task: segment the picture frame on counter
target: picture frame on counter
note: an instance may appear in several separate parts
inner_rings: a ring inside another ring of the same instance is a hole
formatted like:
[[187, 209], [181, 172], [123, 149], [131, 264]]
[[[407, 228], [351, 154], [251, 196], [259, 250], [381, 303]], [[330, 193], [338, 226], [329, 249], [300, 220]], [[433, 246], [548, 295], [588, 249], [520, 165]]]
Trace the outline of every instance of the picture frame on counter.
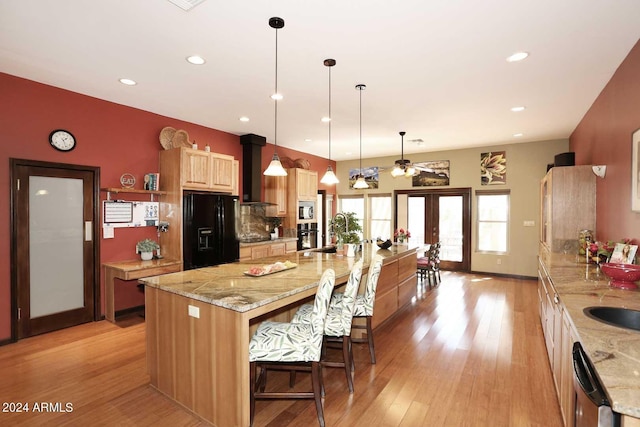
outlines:
[[631, 209], [636, 212], [640, 212], [640, 128], [632, 134], [632, 174]]

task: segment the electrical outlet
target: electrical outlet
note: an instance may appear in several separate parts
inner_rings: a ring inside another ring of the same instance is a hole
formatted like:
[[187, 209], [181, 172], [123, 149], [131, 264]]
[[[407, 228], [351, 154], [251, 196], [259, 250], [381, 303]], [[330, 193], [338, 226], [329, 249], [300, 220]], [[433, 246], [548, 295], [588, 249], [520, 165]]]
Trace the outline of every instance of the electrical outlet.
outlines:
[[526, 220], [523, 222], [523, 226], [527, 227], [531, 227], [535, 226], [535, 221], [531, 220]]
[[199, 307], [188, 305], [188, 315], [195, 318], [199, 318]]
[[497, 265], [501, 265], [501, 258], [497, 258]]

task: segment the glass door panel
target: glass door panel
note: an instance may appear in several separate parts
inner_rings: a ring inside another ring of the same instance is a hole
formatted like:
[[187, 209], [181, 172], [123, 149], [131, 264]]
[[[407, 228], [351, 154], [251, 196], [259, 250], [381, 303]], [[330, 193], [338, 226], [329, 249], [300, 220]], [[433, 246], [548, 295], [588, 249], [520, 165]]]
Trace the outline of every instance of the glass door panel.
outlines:
[[83, 234], [84, 225], [83, 212], [84, 207], [83, 192], [83, 179], [78, 179], [29, 176], [29, 202], [30, 206], [29, 217], [29, 258], [31, 287], [30, 298], [30, 315], [34, 318], [84, 307]]
[[441, 261], [445, 261], [462, 262], [463, 258], [463, 200], [462, 196], [439, 196], [439, 233], [441, 245], [440, 256]]

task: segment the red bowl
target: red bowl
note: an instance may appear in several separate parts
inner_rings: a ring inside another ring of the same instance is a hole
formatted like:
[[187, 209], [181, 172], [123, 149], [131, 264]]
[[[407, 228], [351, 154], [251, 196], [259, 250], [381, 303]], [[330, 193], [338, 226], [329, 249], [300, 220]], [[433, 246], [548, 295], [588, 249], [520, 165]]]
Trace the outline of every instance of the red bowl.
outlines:
[[628, 264], [605, 263], [600, 266], [604, 274], [610, 278], [610, 286], [625, 289], [636, 289], [639, 287], [633, 282], [640, 281], [640, 265]]

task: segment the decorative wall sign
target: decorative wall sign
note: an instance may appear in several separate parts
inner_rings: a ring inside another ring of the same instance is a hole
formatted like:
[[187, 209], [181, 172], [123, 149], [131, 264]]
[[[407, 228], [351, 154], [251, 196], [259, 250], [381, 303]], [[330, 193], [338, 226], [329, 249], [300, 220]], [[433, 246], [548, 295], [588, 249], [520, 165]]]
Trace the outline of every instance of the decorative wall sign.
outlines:
[[506, 151], [499, 151], [497, 152], [493, 152], [481, 153], [480, 167], [481, 175], [481, 185], [487, 185], [506, 184]]
[[133, 188], [135, 185], [136, 180], [134, 176], [129, 173], [125, 173], [121, 175], [120, 180], [121, 186], [124, 188]]
[[[369, 189], [377, 189], [379, 184], [379, 177], [378, 166], [374, 167], [369, 167], [361, 169], [364, 176], [365, 182], [369, 185]], [[350, 169], [349, 174], [349, 188], [352, 189], [357, 177], [360, 173], [360, 169]]]
[[633, 133], [632, 138], [632, 185], [631, 206], [633, 211], [640, 212], [640, 128]]
[[433, 186], [446, 186], [450, 184], [450, 160], [443, 160], [441, 161], [434, 161], [418, 162], [413, 164], [417, 172], [417, 174], [412, 177], [412, 187]]

